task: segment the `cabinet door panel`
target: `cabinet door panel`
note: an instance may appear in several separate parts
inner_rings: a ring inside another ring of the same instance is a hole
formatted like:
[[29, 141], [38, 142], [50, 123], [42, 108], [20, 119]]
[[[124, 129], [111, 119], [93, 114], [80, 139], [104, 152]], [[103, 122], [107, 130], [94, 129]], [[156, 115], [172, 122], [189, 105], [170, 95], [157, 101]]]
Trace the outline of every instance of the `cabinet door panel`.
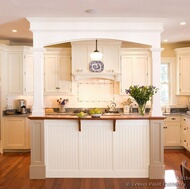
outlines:
[[184, 57], [180, 57], [180, 94], [190, 94], [190, 81], [189, 83], [190, 77], [189, 71], [190, 65], [190, 56], [182, 56]]
[[71, 90], [71, 71], [70, 56], [66, 57], [67, 56], [61, 56], [60, 58], [59, 56], [58, 69], [58, 85], [60, 89], [59, 88], [59, 92], [70, 92]]
[[5, 118], [4, 123], [4, 148], [7, 149], [23, 149], [25, 148], [26, 140], [26, 128], [25, 119], [11, 118]]
[[11, 93], [22, 94], [23, 90], [23, 71], [22, 54], [16, 53], [10, 53], [8, 56], [8, 93]]
[[147, 57], [141, 56], [143, 57], [139, 56], [138, 57], [134, 57], [133, 62], [133, 79], [132, 84], [135, 85], [148, 85], [148, 76], [147, 78], [148, 70], [148, 66]]
[[81, 45], [79, 46], [77, 45], [72, 47], [72, 54], [76, 55], [72, 57], [72, 64], [73, 62], [72, 70], [73, 68], [72, 72], [75, 73], [80, 71], [81, 69], [84, 73], [85, 72], [89, 70], [89, 57], [90, 57], [88, 53], [89, 49], [88, 51], [88, 46], [81, 46]]
[[121, 79], [121, 87], [122, 91], [120, 92], [125, 93], [125, 89], [128, 89], [132, 83], [132, 71], [131, 73], [132, 68], [133, 58], [129, 56], [122, 56], [121, 69], [122, 74]]
[[33, 69], [33, 56], [31, 55], [26, 55], [25, 60], [25, 93], [31, 93], [29, 94], [33, 93], [33, 72], [34, 74]]
[[164, 145], [167, 146], [181, 146], [180, 139], [181, 139], [180, 132], [181, 134], [180, 129], [180, 124], [178, 123], [165, 123], [165, 130], [164, 128], [165, 138]]
[[48, 93], [56, 92], [57, 74], [57, 56], [47, 56], [45, 57], [44, 70], [45, 71], [44, 82], [45, 92], [50, 92]]
[[114, 45], [106, 45], [104, 46], [103, 47], [103, 51], [101, 51], [101, 48], [99, 49], [98, 50], [103, 53], [103, 61], [105, 69], [105, 71], [108, 71], [119, 72], [120, 68], [119, 70], [119, 47]]

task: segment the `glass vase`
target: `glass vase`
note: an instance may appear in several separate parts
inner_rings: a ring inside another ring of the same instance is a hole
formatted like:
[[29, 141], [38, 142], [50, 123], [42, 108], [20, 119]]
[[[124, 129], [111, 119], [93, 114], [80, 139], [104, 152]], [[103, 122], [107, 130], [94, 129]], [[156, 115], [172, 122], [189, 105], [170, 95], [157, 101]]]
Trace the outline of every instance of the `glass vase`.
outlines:
[[65, 107], [64, 109], [64, 105], [60, 105], [59, 108], [59, 112], [63, 113], [66, 112]]
[[138, 103], [138, 113], [143, 116], [144, 114], [145, 116], [146, 104], [140, 105]]

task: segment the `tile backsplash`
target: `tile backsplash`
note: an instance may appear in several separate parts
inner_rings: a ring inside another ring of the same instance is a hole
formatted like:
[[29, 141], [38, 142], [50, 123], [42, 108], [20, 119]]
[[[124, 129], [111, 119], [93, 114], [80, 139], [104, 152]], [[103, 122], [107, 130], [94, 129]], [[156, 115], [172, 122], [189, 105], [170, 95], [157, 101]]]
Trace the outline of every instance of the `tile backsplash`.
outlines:
[[[102, 108], [106, 108], [110, 103], [114, 101], [117, 105], [116, 108], [123, 108], [123, 104], [122, 103], [126, 101], [129, 97], [130, 96], [124, 95], [120, 95], [120, 91], [119, 82], [116, 82], [112, 80], [104, 79], [85, 79], [87, 80], [83, 80], [75, 81], [73, 83], [73, 94], [71, 95], [58, 94], [56, 95], [44, 95], [44, 108], [47, 107], [58, 108], [59, 104], [57, 103], [57, 99], [62, 98], [68, 98], [69, 102], [65, 105], [65, 108], [95, 108], [93, 107]], [[33, 97], [31, 96], [14, 96], [8, 95], [5, 100], [4, 107], [3, 109], [7, 107], [16, 108], [16, 103], [18, 99], [25, 99], [27, 102], [27, 108], [28, 108], [32, 109], [33, 101]], [[186, 108], [187, 104], [189, 101], [189, 96], [177, 96], [176, 94], [176, 104], [169, 105], [171, 109], [172, 108]], [[150, 106], [150, 103], [146, 104]]]
[[114, 101], [114, 86], [115, 88], [114, 82], [110, 81], [102, 80], [94, 80], [93, 82], [91, 81], [83, 82], [79, 82], [77, 85], [77, 101], [84, 103], [82, 102], [89, 103], [87, 102], [94, 103], [104, 103], [104, 102], [108, 103]]

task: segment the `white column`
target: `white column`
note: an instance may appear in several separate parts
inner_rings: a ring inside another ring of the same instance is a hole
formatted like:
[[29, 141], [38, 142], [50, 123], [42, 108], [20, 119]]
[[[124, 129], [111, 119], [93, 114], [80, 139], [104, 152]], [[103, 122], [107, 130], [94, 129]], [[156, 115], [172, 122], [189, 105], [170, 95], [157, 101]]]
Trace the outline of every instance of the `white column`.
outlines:
[[34, 66], [34, 95], [33, 100], [32, 115], [39, 116], [44, 115], [44, 49], [42, 48], [33, 48]]
[[154, 116], [162, 116], [161, 106], [160, 101], [160, 73], [161, 57], [161, 53], [162, 49], [160, 48], [154, 48], [150, 49], [152, 52], [152, 85], [157, 87], [158, 88], [159, 88], [158, 92], [154, 95], [153, 94], [152, 100], [152, 104], [151, 115]]

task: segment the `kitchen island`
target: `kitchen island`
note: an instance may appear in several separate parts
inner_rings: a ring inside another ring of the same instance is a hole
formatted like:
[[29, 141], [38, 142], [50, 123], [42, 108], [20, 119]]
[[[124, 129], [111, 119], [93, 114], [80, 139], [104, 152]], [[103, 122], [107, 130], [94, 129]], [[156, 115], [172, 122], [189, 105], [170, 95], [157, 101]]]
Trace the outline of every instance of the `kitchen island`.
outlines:
[[128, 114], [130, 115], [110, 116], [102, 116], [99, 118], [93, 118], [90, 116], [83, 118], [79, 118], [73, 115], [57, 115], [31, 116], [27, 117], [31, 120], [31, 154], [30, 177], [32, 179], [59, 178], [78, 178], [99, 177], [106, 178], [110, 177], [115, 178], [123, 178], [121, 177], [136, 178], [163, 179], [165, 170], [163, 162], [163, 121], [165, 117], [153, 117], [149, 115], [141, 116], [137, 114]]

